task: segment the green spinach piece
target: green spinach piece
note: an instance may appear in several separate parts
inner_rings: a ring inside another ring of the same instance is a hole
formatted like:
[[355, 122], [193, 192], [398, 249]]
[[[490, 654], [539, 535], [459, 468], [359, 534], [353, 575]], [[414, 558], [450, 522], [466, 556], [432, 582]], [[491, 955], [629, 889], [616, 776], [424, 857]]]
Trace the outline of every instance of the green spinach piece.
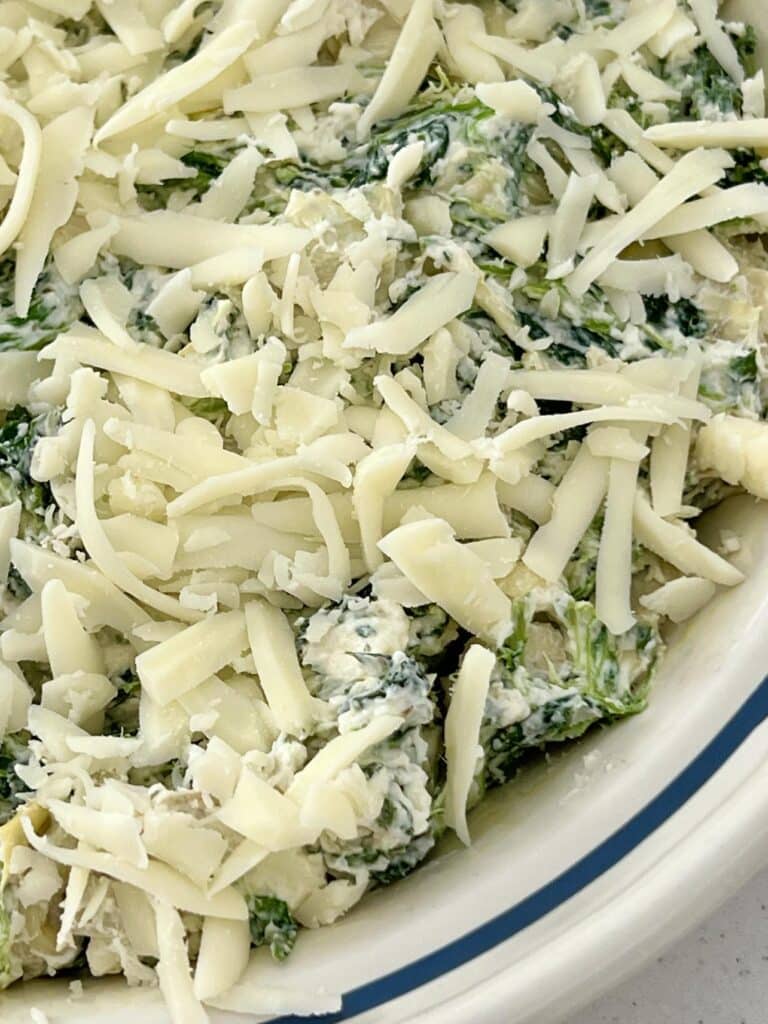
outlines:
[[27, 315], [22, 317], [16, 314], [14, 299], [15, 260], [5, 259], [0, 262], [0, 351], [17, 350], [38, 350], [54, 340], [58, 334], [65, 330], [82, 316], [83, 310], [77, 285], [67, 285], [57, 272], [53, 263], [49, 263], [39, 277], [35, 285]]
[[24, 730], [16, 733], [6, 735], [0, 746], [0, 824], [3, 824], [11, 818], [22, 801], [21, 794], [27, 791], [27, 787], [15, 772], [16, 766], [26, 764], [29, 760], [30, 755], [29, 746], [30, 734]]
[[22, 509], [20, 536], [34, 540], [47, 531], [45, 520], [46, 511], [54, 502], [52, 492], [47, 484], [34, 481], [29, 474], [33, 450], [41, 432], [41, 427], [48, 421], [46, 416], [34, 416], [22, 406], [17, 406], [8, 413], [0, 429], [0, 502], [7, 505], [17, 499], [21, 501]]
[[298, 934], [299, 925], [291, 913], [285, 901], [269, 895], [253, 895], [246, 897], [249, 914], [249, 920], [252, 944], [256, 947], [268, 946], [271, 954], [276, 961], [284, 961], [292, 951]]
[[703, 338], [709, 330], [709, 324], [704, 313], [697, 308], [689, 299], [682, 298], [673, 303], [665, 294], [661, 296], [645, 296], [644, 301], [648, 322], [662, 329], [678, 328], [685, 337]]
[[[521, 598], [515, 603], [513, 631], [500, 652], [501, 676], [490, 692], [480, 739], [486, 756], [476, 781], [476, 800], [490, 787], [504, 783], [515, 774], [519, 761], [528, 752], [580, 737], [592, 724], [611, 721], [644, 710], [649, 685], [662, 644], [655, 626], [641, 621], [626, 635], [615, 638], [597, 618], [593, 603], [576, 600], [564, 592], [554, 599]], [[512, 696], [528, 712], [512, 725], [504, 724]]]

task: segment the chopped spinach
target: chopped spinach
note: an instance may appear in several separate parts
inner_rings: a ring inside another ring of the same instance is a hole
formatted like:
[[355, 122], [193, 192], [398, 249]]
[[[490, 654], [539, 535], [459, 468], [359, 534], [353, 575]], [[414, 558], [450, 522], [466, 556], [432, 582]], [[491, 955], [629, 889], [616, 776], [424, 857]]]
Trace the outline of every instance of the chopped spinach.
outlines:
[[34, 539], [47, 530], [45, 519], [46, 510], [53, 504], [53, 498], [49, 485], [35, 481], [31, 478], [30, 471], [33, 450], [43, 427], [50, 427], [47, 416], [34, 416], [22, 406], [18, 406], [7, 413], [4, 423], [0, 427], [0, 503], [8, 504], [18, 499], [22, 506], [20, 536]]
[[[714, 117], [741, 116], [743, 109], [743, 98], [739, 86], [717, 60], [705, 42], [702, 42], [684, 62], [662, 61], [661, 75], [681, 91], [681, 100], [669, 103], [670, 120], [708, 120]], [[733, 41], [745, 72], [750, 75], [755, 67], [756, 33], [752, 26], [747, 26], [743, 34], [734, 36]]]
[[77, 285], [68, 285], [61, 277], [51, 261], [36, 281], [27, 315], [22, 317], [16, 314], [14, 300], [14, 286], [15, 260], [3, 259], [0, 263], [0, 351], [15, 350], [38, 350], [54, 340], [59, 333], [65, 330], [82, 316], [83, 310]]
[[108, 735], [127, 736], [133, 736], [137, 734], [139, 729], [139, 702], [141, 687], [138, 677], [131, 671], [127, 671], [117, 678], [111, 680], [117, 689], [117, 693], [106, 707], [104, 733]]
[[700, 310], [688, 299], [683, 298], [674, 303], [665, 295], [644, 297], [644, 303], [648, 320], [652, 324], [664, 329], [676, 328], [687, 337], [703, 338], [709, 329], [709, 323], [704, 313]]
[[256, 947], [267, 946], [275, 960], [282, 961], [286, 959], [293, 949], [297, 938], [299, 925], [284, 900], [266, 895], [253, 895], [246, 897], [249, 914], [249, 920], [252, 944]]
[[12, 817], [22, 800], [21, 794], [27, 791], [27, 787], [15, 772], [16, 765], [24, 764], [28, 762], [30, 754], [28, 745], [30, 738], [29, 732], [21, 731], [16, 733], [6, 735], [0, 745], [0, 824], [4, 823]]
[[750, 383], [755, 383], [758, 379], [759, 372], [757, 362], [757, 354], [754, 349], [745, 354], [737, 356], [730, 360], [728, 366], [728, 373], [735, 383], [739, 384]]
[[[595, 722], [608, 722], [644, 709], [649, 684], [662, 643], [654, 626], [641, 622], [621, 638], [613, 636], [597, 618], [592, 602], [576, 600], [563, 590], [555, 599], [528, 597], [516, 602], [513, 632], [501, 650], [499, 679], [492, 684], [480, 737], [486, 756], [478, 782], [478, 796], [490, 786], [501, 784], [514, 775], [520, 758], [528, 751], [579, 737]], [[510, 707], [519, 709], [517, 716], [511, 714]], [[511, 716], [518, 720], [506, 725]]]

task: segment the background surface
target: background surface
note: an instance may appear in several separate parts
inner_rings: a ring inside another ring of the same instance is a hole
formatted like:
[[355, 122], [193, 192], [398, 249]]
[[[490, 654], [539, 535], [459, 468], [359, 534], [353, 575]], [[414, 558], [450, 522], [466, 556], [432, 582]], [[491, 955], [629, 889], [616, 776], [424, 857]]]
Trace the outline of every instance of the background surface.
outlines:
[[571, 1019], [567, 1024], [766, 1024], [768, 1020], [768, 870], [758, 876], [709, 920], [645, 968], [640, 974]]

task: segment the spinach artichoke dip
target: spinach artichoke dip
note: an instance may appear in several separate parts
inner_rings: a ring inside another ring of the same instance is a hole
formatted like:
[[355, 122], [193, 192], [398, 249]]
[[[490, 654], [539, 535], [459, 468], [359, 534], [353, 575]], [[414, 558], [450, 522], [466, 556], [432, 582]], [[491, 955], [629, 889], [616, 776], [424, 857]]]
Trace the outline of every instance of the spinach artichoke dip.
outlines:
[[768, 34], [742, 21], [744, 6], [699, 0], [4, 0], [0, 5], [0, 566], [3, 587], [0, 632], [0, 986], [41, 975], [123, 975], [131, 985], [159, 985], [175, 1024], [201, 1024], [210, 1004], [246, 1013], [292, 1010], [258, 988], [261, 957], [287, 958], [303, 929], [330, 925], [367, 894], [416, 870], [450, 829], [468, 844], [467, 810], [515, 775], [522, 758], [644, 709], [666, 630], [744, 578], [732, 562], [740, 538], [725, 529], [713, 547], [697, 537], [698, 516], [737, 491], [768, 499], [766, 396], [768, 140], [763, 69]]

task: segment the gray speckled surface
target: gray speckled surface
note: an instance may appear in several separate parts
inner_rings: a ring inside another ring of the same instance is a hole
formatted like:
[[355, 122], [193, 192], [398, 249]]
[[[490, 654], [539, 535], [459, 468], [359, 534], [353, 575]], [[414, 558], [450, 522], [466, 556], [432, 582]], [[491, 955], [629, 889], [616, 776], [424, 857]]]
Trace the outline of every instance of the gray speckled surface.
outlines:
[[645, 968], [641, 973], [570, 1020], [567, 1024], [768, 1024], [768, 875], [767, 871], [758, 876], [709, 920]]

